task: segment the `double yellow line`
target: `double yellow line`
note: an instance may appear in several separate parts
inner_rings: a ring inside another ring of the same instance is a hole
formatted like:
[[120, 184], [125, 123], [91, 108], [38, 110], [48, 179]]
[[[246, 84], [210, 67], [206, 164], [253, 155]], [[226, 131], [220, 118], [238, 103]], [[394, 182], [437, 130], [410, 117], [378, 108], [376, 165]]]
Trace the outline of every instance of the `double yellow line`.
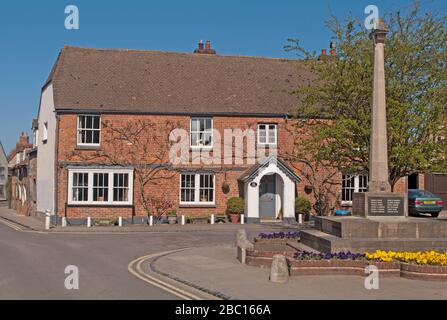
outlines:
[[17, 231], [23, 231], [23, 228], [19, 225], [15, 223], [11, 222], [10, 221], [5, 219], [1, 217], [0, 218], [0, 222], [9, 227]]
[[203, 300], [200, 297], [168, 283], [149, 275], [143, 271], [141, 265], [146, 261], [154, 257], [176, 252], [180, 251], [182, 250], [173, 250], [170, 251], [148, 255], [138, 258], [130, 262], [128, 266], [128, 271], [140, 279], [154, 286], [162, 289], [185, 300]]

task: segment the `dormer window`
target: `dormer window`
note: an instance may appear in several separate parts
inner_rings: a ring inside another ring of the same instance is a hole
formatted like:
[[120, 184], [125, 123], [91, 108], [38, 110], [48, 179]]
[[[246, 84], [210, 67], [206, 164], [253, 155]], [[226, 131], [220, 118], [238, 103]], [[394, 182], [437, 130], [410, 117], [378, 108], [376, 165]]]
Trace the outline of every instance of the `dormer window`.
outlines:
[[77, 146], [92, 146], [96, 147], [100, 145], [100, 130], [101, 132], [100, 115], [78, 115], [77, 138]]

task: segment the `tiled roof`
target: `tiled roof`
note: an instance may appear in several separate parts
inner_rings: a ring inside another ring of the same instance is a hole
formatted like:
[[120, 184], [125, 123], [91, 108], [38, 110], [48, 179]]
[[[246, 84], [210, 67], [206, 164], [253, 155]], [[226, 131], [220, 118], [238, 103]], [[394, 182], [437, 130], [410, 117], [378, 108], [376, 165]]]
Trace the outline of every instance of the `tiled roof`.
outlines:
[[311, 72], [307, 69], [302, 61], [254, 57], [226, 56], [201, 54], [109, 49], [91, 49], [66, 46], [61, 51], [47, 81], [53, 84], [55, 106], [57, 110], [84, 110], [116, 112], [231, 114], [274, 114], [281, 115], [289, 113], [297, 103], [297, 97], [289, 93], [292, 89], [308, 83], [312, 77]]

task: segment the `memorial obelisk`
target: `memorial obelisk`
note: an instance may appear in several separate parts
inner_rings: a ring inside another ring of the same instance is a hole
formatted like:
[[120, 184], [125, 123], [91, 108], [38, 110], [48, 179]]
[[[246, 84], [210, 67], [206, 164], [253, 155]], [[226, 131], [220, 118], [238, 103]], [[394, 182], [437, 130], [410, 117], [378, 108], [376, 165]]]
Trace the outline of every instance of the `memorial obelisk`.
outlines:
[[370, 142], [369, 165], [369, 181], [368, 190], [371, 192], [390, 192], [391, 188], [389, 182], [388, 159], [387, 132], [386, 109], [385, 77], [384, 54], [385, 41], [387, 30], [383, 19], [377, 19], [375, 25], [375, 27], [371, 35], [374, 42], [374, 63], [373, 86], [373, 94], [371, 116], [371, 131]]
[[354, 193], [353, 198], [353, 214], [357, 216], [370, 217], [403, 216], [407, 216], [407, 199], [406, 194], [392, 193], [389, 181], [387, 133], [386, 106], [385, 65], [385, 43], [387, 31], [384, 19], [377, 19], [374, 24], [374, 28], [371, 34], [374, 45], [373, 93], [371, 113], [371, 126], [369, 164], [369, 177], [368, 192], [364, 193]]

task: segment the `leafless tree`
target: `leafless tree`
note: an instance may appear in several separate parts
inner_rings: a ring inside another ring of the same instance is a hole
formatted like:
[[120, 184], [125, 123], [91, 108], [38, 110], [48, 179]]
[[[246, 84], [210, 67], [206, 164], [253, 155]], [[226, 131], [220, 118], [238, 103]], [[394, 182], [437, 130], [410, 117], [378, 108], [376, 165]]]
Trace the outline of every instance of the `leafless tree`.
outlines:
[[109, 165], [127, 167], [133, 167], [135, 175], [135, 181], [137, 185], [137, 199], [148, 215], [153, 215], [156, 220], [160, 220], [173, 206], [173, 202], [164, 197], [156, 196], [146, 191], [149, 185], [154, 186], [160, 185], [164, 181], [168, 180], [175, 176], [176, 170], [169, 162], [169, 155], [170, 145], [169, 136], [171, 131], [179, 127], [179, 124], [169, 120], [162, 123], [158, 123], [148, 120], [137, 119], [124, 121], [118, 120], [111, 121], [109, 120], [102, 121], [102, 148], [99, 150], [90, 150], [82, 152], [76, 151], [71, 152], [67, 157], [72, 161], [88, 161], [103, 165]]

